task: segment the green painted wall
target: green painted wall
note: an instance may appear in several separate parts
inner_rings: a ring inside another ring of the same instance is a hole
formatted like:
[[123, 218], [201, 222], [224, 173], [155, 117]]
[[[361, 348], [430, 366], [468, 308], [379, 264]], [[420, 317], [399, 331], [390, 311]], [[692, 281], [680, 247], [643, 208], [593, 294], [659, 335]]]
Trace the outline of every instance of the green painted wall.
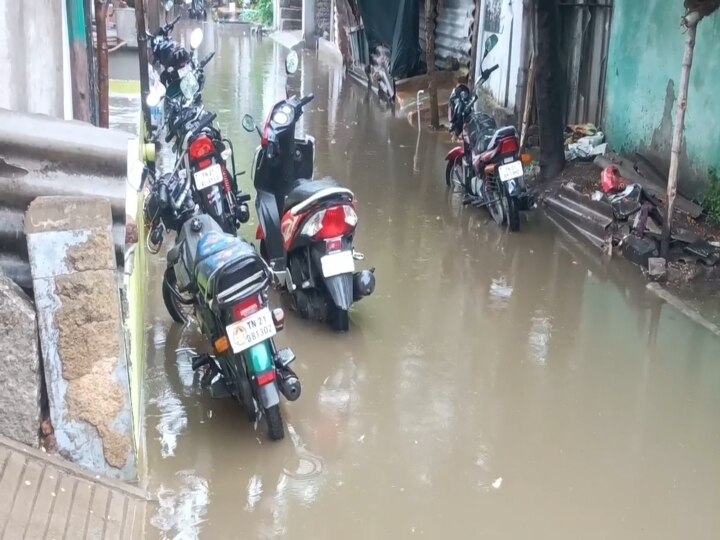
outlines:
[[[664, 172], [669, 166], [670, 154], [685, 37], [680, 26], [680, 19], [684, 12], [682, 0], [615, 0], [612, 24], [606, 84], [605, 130], [612, 147], [617, 151], [631, 153], [637, 150], [647, 154], [662, 165]], [[702, 192], [711, 169], [720, 170], [720, 12], [699, 23], [688, 101], [685, 140], [680, 167], [680, 190], [693, 196]]]

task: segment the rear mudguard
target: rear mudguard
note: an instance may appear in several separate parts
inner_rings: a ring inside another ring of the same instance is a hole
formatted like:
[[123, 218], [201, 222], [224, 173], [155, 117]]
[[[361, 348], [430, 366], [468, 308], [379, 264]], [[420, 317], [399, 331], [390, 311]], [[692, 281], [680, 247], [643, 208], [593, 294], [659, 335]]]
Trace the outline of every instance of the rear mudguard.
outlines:
[[347, 273], [327, 278], [323, 277], [326, 288], [336, 307], [342, 310], [349, 310], [353, 302], [353, 273]]
[[455, 160], [464, 156], [464, 150], [463, 146], [456, 146], [447, 153], [445, 160], [448, 161], [455, 161]]
[[282, 236], [280, 228], [280, 217], [275, 196], [267, 191], [257, 190], [256, 197], [256, 207], [260, 224], [262, 228], [262, 237], [265, 243], [266, 252], [273, 270], [277, 272], [285, 270], [286, 264], [285, 250]]
[[[271, 340], [267, 340], [245, 351], [245, 356], [247, 364], [247, 369], [251, 376], [256, 376], [275, 369], [271, 344]], [[279, 404], [279, 395], [276, 384], [274, 381], [259, 387], [255, 382], [257, 398], [265, 409], [273, 406]]]

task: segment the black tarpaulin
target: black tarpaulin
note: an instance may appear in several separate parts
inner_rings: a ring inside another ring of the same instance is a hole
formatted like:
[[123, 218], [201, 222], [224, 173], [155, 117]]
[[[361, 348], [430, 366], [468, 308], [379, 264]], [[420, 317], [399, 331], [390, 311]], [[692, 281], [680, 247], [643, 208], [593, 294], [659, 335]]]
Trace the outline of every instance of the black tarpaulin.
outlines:
[[381, 45], [387, 46], [391, 53], [390, 74], [396, 78], [403, 78], [415, 75], [418, 69], [420, 62], [419, 31], [419, 0], [358, 0], [359, 6], [370, 51]]

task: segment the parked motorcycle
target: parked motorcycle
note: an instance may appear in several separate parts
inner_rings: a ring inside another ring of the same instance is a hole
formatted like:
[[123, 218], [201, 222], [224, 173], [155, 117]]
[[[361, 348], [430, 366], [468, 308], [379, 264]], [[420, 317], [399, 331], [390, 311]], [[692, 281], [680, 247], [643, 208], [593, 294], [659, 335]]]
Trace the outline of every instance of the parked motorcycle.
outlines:
[[185, 2], [188, 7], [188, 15], [190, 19], [205, 20], [207, 19], [207, 13], [204, 0], [185, 0]]
[[215, 219], [225, 232], [235, 234], [239, 226], [249, 220], [249, 210], [246, 203], [238, 202], [239, 192], [237, 177], [243, 173], [236, 173], [233, 147], [230, 140], [223, 137], [219, 129], [212, 125], [216, 115], [207, 112], [202, 105], [201, 92], [204, 77], [202, 70], [212, 57], [214, 53], [198, 63], [196, 51], [202, 41], [202, 30], [196, 29], [191, 33], [192, 60], [187, 71], [180, 70], [181, 78], [171, 83], [163, 96], [149, 96], [148, 105], [152, 106], [160, 99], [164, 99], [167, 134], [165, 138], [166, 144], [175, 139], [176, 162], [175, 171], [186, 184], [192, 195], [203, 211]]
[[213, 398], [234, 398], [246, 411], [251, 422], [261, 416], [266, 422], [269, 439], [278, 440], [284, 438], [284, 427], [279, 404], [281, 393], [289, 402], [298, 399], [301, 393], [300, 380], [290, 366], [296, 357], [289, 348], [277, 349], [273, 337], [285, 327], [283, 309], [269, 309], [268, 294], [273, 279], [271, 269], [248, 242], [223, 232], [214, 219], [199, 212], [199, 208], [187, 197], [184, 182], [175, 175], [169, 174], [152, 183], [145, 205], [145, 218], [153, 234], [162, 229], [157, 223], [162, 222], [164, 227], [178, 232], [174, 247], [167, 253], [167, 268], [163, 278], [162, 293], [166, 308], [176, 322], [185, 322], [193, 314], [202, 333], [212, 345], [213, 354], [197, 354], [193, 351], [185, 351], [190, 357], [193, 370], [203, 369], [202, 384]]
[[[474, 112], [473, 107], [479, 96], [477, 92], [499, 66], [497, 64], [481, 72], [481, 76], [475, 81], [475, 94], [464, 84], [458, 84], [449, 97], [448, 117], [453, 135], [462, 138], [463, 144], [452, 149], [446, 156], [446, 185], [464, 193], [463, 203], [478, 207], [485, 207], [498, 225], [507, 224], [510, 231], [518, 231], [520, 227], [520, 212], [530, 210], [535, 207], [534, 197], [528, 192], [524, 177], [523, 164], [532, 161], [529, 155], [521, 155], [517, 130], [512, 125], [498, 128], [494, 119], [485, 112]], [[492, 35], [485, 42], [484, 60], [497, 42], [497, 35]]]
[[[353, 240], [358, 220], [354, 193], [334, 180], [312, 180], [314, 165], [314, 139], [306, 135], [302, 140], [295, 137], [295, 127], [303, 112], [303, 108], [314, 98], [311, 94], [304, 97], [293, 96], [279, 102], [272, 108], [262, 133], [250, 115], [243, 117], [243, 126], [248, 132], [257, 131], [261, 138], [261, 143], [256, 152], [253, 167], [253, 181], [257, 192], [256, 201], [259, 223], [256, 237], [260, 242], [260, 252], [273, 269], [282, 290], [288, 293], [292, 306], [305, 318], [327, 321], [335, 330], [346, 331], [349, 327], [348, 311], [353, 303], [371, 294], [375, 287], [374, 269], [355, 271], [355, 263], [365, 257], [354, 249]], [[287, 75], [297, 72], [299, 58], [293, 50], [286, 59]]]

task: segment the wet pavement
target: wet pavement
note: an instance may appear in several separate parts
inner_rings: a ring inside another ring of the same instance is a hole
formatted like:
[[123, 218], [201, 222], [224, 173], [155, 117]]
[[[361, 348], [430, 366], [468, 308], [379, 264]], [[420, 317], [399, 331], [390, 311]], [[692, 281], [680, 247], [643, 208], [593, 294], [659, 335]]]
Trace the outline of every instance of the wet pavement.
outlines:
[[[201, 392], [189, 365], [175, 358], [176, 347], [203, 345], [194, 329], [173, 325], [164, 308], [159, 286], [164, 259], [151, 257], [149, 312], [146, 387], [146, 465], [149, 490], [158, 494], [161, 509], [150, 521], [163, 537], [328, 539], [477, 537], [562, 539], [717, 538], [720, 534], [720, 431], [716, 430], [720, 409], [720, 340], [646, 292], [643, 277], [623, 262], [606, 263], [537, 213], [522, 223], [522, 233], [509, 234], [495, 226], [481, 210], [465, 208], [445, 191], [443, 158], [448, 146], [445, 136], [421, 133], [382, 109], [365, 90], [307, 51], [291, 86], [295, 91], [316, 93], [302, 124], [317, 140], [316, 177], [334, 176], [356, 192], [360, 219], [356, 245], [377, 269], [377, 291], [353, 308], [350, 333], [341, 335], [292, 315], [277, 342], [294, 349], [304, 391], [298, 402], [282, 405], [288, 431], [284, 442], [270, 443], [231, 401], [213, 401]], [[241, 116], [248, 111], [261, 122], [284, 89], [283, 50], [268, 39], [261, 42], [208, 25], [202, 53], [219, 52], [207, 69], [206, 106], [219, 114], [222, 131], [234, 141], [238, 169], [249, 169], [258, 137], [241, 130]], [[252, 241], [256, 220], [240, 231]]]

